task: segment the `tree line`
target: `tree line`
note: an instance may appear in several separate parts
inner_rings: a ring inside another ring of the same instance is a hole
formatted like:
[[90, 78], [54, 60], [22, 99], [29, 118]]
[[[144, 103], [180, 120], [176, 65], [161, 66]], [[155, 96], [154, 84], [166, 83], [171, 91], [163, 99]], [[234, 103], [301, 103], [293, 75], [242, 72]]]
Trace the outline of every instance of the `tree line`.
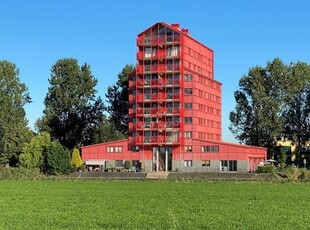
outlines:
[[230, 114], [230, 129], [236, 139], [245, 144], [257, 146], [262, 146], [268, 148], [268, 152], [269, 158], [273, 156], [275, 146], [275, 142], [281, 138], [285, 138], [297, 146], [297, 156], [296, 163], [300, 164], [300, 155], [303, 147], [309, 142], [310, 136], [310, 68], [309, 64], [299, 61], [295, 63], [285, 64], [278, 58], [275, 59], [267, 63], [266, 67], [257, 66], [250, 68], [247, 74], [242, 77], [239, 81], [238, 89], [234, 93], [236, 104], [235, 108]]
[[[31, 103], [31, 98], [26, 85], [19, 80], [19, 70], [14, 63], [4, 60], [0, 62], [0, 165], [20, 166], [28, 168], [37, 168], [46, 173], [63, 173], [68, 171], [72, 165], [75, 166], [80, 164], [79, 156], [75, 153], [81, 146], [122, 139], [125, 138], [127, 131], [123, 126], [127, 126], [128, 116], [122, 119], [122, 123], [118, 122], [116, 110], [122, 109], [124, 113], [127, 107], [128, 110], [128, 101], [124, 99], [120, 100], [120, 97], [128, 97], [128, 91], [126, 95], [122, 95], [121, 84], [128, 84], [127, 74], [133, 71], [133, 65], [126, 65], [119, 75], [119, 79], [115, 85], [109, 87], [107, 94], [107, 101], [108, 105], [105, 105], [100, 96], [97, 96], [96, 86], [98, 81], [93, 75], [88, 64], [79, 65], [77, 60], [72, 58], [59, 59], [52, 67], [49, 82], [49, 86], [44, 101], [45, 108], [42, 116], [35, 123], [35, 132], [29, 128], [24, 108], [27, 103]], [[106, 113], [111, 114], [109, 117]]]

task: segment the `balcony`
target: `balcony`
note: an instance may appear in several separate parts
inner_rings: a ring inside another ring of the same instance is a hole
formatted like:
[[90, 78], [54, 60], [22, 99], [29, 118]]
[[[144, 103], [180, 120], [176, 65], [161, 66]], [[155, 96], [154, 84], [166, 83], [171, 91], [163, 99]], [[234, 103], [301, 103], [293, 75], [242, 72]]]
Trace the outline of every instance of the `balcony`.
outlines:
[[168, 65], [163, 64], [160, 64], [156, 65], [139, 65], [136, 67], [137, 73], [150, 72], [163, 72], [170, 71], [168, 72], [175, 71], [179, 71], [180, 69], [180, 65], [178, 64], [166, 64]]
[[155, 50], [157, 51], [146, 52], [142, 51], [138, 51], [136, 57], [137, 55], [137, 60], [152, 59], [164, 59], [169, 56], [167, 55], [166, 57], [166, 51], [164, 50]]
[[153, 45], [169, 43], [179, 43], [180, 41], [180, 36], [168, 36], [162, 35], [164, 36], [141, 36], [137, 38], [137, 43], [139, 46], [146, 45]]
[[141, 136], [130, 139], [130, 141], [136, 144], [137, 145], [166, 145], [164, 144], [171, 145], [176, 145], [180, 144], [180, 142], [179, 138], [172, 137], [168, 136], [164, 136], [160, 135], [162, 136], [147, 136], [145, 137]]

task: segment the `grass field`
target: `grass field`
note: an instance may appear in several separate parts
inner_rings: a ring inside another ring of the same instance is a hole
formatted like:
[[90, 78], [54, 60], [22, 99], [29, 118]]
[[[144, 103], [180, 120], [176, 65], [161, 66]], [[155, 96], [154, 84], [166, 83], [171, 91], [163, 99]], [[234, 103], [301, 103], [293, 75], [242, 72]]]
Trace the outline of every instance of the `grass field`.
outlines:
[[224, 182], [132, 181], [96, 181], [74, 180], [55, 180], [17, 181], [9, 180], [0, 182], [0, 229], [310, 229], [310, 183], [273, 183], [251, 182]]

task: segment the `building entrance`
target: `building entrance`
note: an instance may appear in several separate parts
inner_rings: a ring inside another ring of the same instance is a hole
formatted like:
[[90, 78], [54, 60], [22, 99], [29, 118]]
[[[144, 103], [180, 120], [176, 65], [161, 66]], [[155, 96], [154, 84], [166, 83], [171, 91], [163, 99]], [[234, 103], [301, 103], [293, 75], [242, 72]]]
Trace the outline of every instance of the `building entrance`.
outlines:
[[152, 151], [153, 155], [152, 170], [153, 171], [171, 171], [172, 169], [172, 147], [153, 147]]

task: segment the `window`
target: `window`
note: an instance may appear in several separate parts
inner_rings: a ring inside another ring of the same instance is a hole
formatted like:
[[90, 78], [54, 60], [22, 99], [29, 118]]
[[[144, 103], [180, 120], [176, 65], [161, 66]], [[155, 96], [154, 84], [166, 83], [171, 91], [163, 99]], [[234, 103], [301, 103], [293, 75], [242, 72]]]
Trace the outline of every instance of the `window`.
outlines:
[[133, 146], [132, 149], [133, 152], [139, 152], [139, 146]]
[[122, 147], [115, 147], [115, 152], [122, 152]]
[[192, 109], [192, 103], [185, 103], [184, 106], [185, 109]]
[[211, 146], [211, 152], [219, 152], [219, 146]]
[[191, 81], [192, 79], [192, 75], [190, 74], [185, 74], [184, 76], [184, 80], [187, 81]]
[[184, 120], [185, 123], [192, 123], [192, 117], [185, 117]]
[[202, 146], [202, 152], [219, 152], [219, 146], [217, 145], [213, 145], [209, 146]]
[[121, 160], [115, 160], [115, 167], [123, 167], [123, 161]]
[[192, 146], [184, 146], [184, 151], [187, 152], [192, 152]]
[[107, 148], [107, 152], [114, 152], [114, 147], [108, 146]]
[[210, 165], [210, 160], [202, 160], [202, 166], [205, 167], [209, 167]]
[[210, 146], [202, 146], [202, 152], [210, 152]]
[[184, 160], [184, 167], [192, 167], [192, 160]]
[[191, 95], [192, 93], [192, 89], [190, 88], [186, 88], [185, 87], [184, 92], [186, 95]]
[[184, 137], [187, 138], [191, 138], [192, 136], [192, 132], [190, 131], [185, 131], [184, 133]]
[[228, 160], [224, 160], [220, 161], [221, 163], [221, 171], [237, 171], [237, 162], [236, 160], [226, 161]]

